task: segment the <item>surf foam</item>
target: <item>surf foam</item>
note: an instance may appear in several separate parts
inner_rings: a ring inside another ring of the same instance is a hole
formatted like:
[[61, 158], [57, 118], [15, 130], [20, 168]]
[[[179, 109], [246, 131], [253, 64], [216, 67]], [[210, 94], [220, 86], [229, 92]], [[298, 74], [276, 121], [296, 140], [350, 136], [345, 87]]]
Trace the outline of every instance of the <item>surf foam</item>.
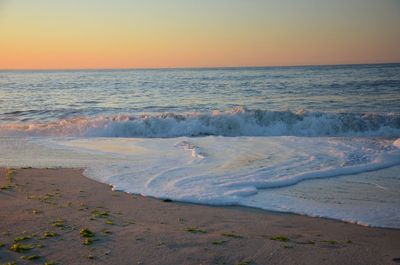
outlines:
[[188, 136], [205, 136], [209, 135], [224, 136], [369, 136], [398, 137], [400, 133], [400, 115], [392, 113], [385, 114], [371, 113], [333, 113], [311, 112], [302, 110], [296, 112], [284, 111], [249, 110], [242, 107], [222, 112], [218, 111], [207, 113], [186, 113], [182, 114], [171, 113], [133, 115], [123, 115], [108, 117], [103, 116], [89, 117], [76, 117], [42, 123], [17, 124], [13, 123], [0, 124], [0, 135], [7, 136], [59, 136], [82, 137], [139, 137], [148, 138], [163, 137], [161, 138]]
[[[168, 198], [179, 201], [216, 205], [235, 205], [254, 206], [265, 209], [288, 211], [360, 222], [381, 226], [400, 227], [400, 198], [395, 196], [390, 198], [375, 198], [373, 202], [370, 195], [354, 200], [350, 199], [353, 193], [362, 194], [365, 190], [361, 184], [355, 189], [345, 205], [332, 207], [324, 203], [316, 204], [312, 199], [304, 205], [300, 205], [298, 200], [289, 200], [284, 196], [266, 197], [260, 200], [259, 194], [279, 191], [282, 187], [296, 187], [292, 185], [306, 180], [317, 179], [360, 173], [386, 168], [400, 164], [399, 138], [395, 141], [387, 139], [364, 137], [290, 137], [286, 136], [274, 137], [220, 137], [210, 136], [193, 138], [188, 137], [156, 139], [134, 138], [43, 138], [36, 139], [15, 138], [1, 138], [2, 166], [43, 166], [86, 167], [85, 175], [98, 181], [111, 185], [117, 190], [159, 198]], [[369, 203], [381, 204], [381, 207], [364, 207], [367, 211], [355, 211], [361, 206]], [[380, 186], [385, 187], [394, 186], [385, 182], [385, 176], [382, 176]], [[344, 195], [339, 191], [332, 196], [339, 200]], [[385, 211], [385, 205], [390, 205], [391, 212]], [[348, 185], [344, 185], [340, 188], [345, 191]], [[351, 208], [358, 214], [351, 215]], [[324, 193], [316, 196], [325, 197]], [[385, 218], [389, 213], [391, 218]]]

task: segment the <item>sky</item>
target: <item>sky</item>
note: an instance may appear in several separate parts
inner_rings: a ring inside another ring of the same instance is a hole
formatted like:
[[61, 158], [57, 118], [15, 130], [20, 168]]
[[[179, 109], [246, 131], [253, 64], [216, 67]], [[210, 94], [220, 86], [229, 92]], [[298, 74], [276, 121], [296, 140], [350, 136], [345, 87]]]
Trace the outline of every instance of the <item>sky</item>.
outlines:
[[215, 67], [305, 65], [400, 62], [400, 0], [215, 0], [32, 0], [0, 0], [0, 69], [76, 69], [99, 68], [153, 68], [176, 67]]

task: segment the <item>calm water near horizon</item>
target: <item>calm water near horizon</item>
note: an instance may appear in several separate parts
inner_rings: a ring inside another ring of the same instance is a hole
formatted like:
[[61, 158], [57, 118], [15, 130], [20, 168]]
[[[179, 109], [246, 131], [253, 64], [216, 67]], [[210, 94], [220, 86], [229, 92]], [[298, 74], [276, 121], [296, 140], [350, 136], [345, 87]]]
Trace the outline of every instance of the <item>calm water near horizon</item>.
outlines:
[[400, 113], [400, 107], [398, 103], [400, 91], [400, 64], [389, 64], [385, 65], [363, 65], [290, 67], [190, 69], [109, 70], [55, 71], [0, 71], [0, 121], [15, 121], [19, 122], [51, 120], [80, 116], [88, 116], [109, 115], [176, 112], [209, 112], [215, 110], [229, 110], [235, 107], [244, 106], [252, 110], [281, 111], [289, 110], [293, 111], [304, 110], [315, 112], [336, 112], [359, 113], [371, 112], [386, 113], [391, 112]]
[[190, 202], [218, 205], [240, 205], [340, 219], [369, 225], [400, 228], [400, 64], [369, 65], [190, 69], [28, 71], [0, 71], [0, 151], [0, 166], [78, 166], [86, 168], [85, 176], [113, 185], [115, 189], [144, 195]]

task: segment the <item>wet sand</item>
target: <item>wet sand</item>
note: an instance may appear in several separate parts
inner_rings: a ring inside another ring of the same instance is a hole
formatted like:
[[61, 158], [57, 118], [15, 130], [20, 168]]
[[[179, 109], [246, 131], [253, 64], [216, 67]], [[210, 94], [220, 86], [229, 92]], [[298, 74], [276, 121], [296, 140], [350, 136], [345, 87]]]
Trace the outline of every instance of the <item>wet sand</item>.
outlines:
[[0, 264], [14, 261], [19, 264], [101, 264], [314, 264], [400, 264], [400, 230], [365, 227], [332, 220], [264, 211], [240, 207], [215, 207], [165, 201], [112, 191], [110, 187], [84, 177], [81, 169], [29, 169], [14, 170], [0, 169]]

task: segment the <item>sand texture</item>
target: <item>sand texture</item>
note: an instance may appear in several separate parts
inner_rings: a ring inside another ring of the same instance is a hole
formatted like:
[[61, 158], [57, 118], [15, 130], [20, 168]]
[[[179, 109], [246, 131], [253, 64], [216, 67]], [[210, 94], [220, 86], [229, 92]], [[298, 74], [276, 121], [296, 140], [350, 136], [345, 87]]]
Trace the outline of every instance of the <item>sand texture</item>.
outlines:
[[365, 227], [326, 219], [270, 212], [238, 207], [214, 207], [164, 201], [112, 191], [110, 187], [84, 177], [81, 169], [0, 169], [0, 264], [11, 262], [18, 264], [123, 264], [360, 264], [400, 264], [400, 230]]

